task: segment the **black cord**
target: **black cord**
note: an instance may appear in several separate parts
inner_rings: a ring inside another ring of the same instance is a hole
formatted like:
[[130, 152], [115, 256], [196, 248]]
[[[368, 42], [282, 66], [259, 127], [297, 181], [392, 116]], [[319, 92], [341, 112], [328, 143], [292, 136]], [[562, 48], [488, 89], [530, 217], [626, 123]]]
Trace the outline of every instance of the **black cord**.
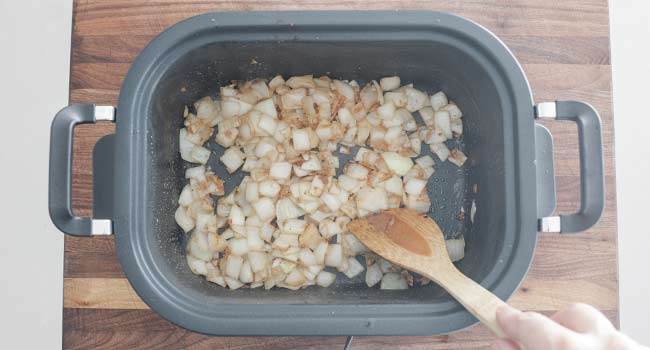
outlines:
[[342, 350], [349, 350], [351, 349], [351, 345], [353, 340], [353, 336], [348, 336], [344, 346], [344, 349]]

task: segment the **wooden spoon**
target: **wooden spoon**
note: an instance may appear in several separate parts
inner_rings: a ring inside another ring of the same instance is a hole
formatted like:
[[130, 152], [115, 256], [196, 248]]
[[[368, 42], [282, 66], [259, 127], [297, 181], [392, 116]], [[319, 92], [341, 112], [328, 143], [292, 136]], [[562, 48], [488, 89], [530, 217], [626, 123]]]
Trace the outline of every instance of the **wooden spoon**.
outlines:
[[496, 296], [466, 276], [455, 267], [448, 256], [444, 236], [437, 224], [427, 216], [412, 209], [400, 208], [385, 211], [381, 213], [354, 220], [347, 225], [348, 229], [364, 244], [370, 249], [385, 259], [404, 268], [415, 272], [433, 281], [445, 289], [471, 313], [499, 337], [506, 337], [496, 320], [496, 309], [505, 303]]

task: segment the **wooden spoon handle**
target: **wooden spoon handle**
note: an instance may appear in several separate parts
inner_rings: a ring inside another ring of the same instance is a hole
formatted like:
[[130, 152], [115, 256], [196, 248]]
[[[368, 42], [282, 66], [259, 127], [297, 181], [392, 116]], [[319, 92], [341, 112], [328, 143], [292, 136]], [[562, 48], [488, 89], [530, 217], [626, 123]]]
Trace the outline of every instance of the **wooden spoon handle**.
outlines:
[[459, 271], [453, 265], [448, 269], [450, 273], [436, 273], [436, 277], [431, 280], [437, 281], [445, 289], [471, 313], [492, 331], [497, 336], [501, 338], [506, 338], [505, 334], [497, 322], [496, 317], [496, 311], [499, 306], [506, 305], [503, 301], [486, 289]]

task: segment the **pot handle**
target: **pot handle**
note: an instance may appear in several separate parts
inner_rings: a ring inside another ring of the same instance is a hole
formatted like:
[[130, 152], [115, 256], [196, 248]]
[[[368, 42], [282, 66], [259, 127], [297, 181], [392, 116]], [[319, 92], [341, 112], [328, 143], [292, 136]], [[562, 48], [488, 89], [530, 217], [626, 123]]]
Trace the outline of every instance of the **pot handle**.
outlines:
[[540, 231], [549, 232], [573, 233], [587, 230], [597, 223], [603, 211], [605, 199], [604, 188], [604, 169], [601, 120], [597, 111], [590, 105], [581, 101], [566, 100], [562, 101], [539, 103], [535, 108], [536, 118], [547, 118], [572, 121], [577, 124], [579, 137], [581, 196], [581, 205], [579, 211], [574, 214], [545, 217], [540, 220]]
[[79, 217], [72, 214], [72, 174], [73, 130], [76, 125], [81, 124], [94, 123], [98, 121], [115, 121], [115, 108], [111, 106], [99, 106], [92, 104], [78, 104], [65, 107], [57, 113], [52, 123], [50, 137], [49, 186], [48, 200], [50, 217], [57, 228], [67, 234], [77, 236], [107, 235], [112, 234], [112, 221], [105, 219], [94, 219], [90, 217]]

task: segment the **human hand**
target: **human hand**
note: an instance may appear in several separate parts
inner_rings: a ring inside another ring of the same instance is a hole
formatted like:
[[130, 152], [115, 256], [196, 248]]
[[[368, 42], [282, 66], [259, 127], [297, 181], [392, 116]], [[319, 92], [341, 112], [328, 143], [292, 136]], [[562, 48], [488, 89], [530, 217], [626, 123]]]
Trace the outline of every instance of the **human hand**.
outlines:
[[508, 338], [495, 340], [492, 346], [493, 350], [622, 350], [648, 350], [616, 330], [609, 320], [599, 311], [590, 305], [582, 304], [574, 304], [556, 313], [549, 318], [541, 314], [533, 312], [523, 312], [508, 306], [504, 306], [497, 309], [497, 321]]

